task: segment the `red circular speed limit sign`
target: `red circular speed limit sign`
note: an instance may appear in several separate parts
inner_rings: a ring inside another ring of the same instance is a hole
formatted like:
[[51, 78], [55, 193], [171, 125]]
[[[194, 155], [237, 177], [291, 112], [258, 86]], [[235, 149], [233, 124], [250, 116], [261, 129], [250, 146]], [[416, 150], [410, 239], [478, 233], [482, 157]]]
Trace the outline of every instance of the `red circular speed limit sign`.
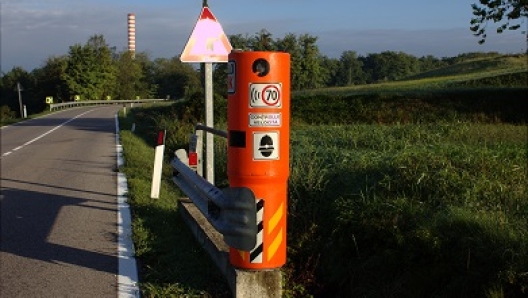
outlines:
[[276, 106], [280, 101], [281, 93], [279, 88], [275, 85], [268, 85], [262, 89], [262, 99], [265, 104], [269, 106]]
[[281, 100], [282, 95], [281, 90], [282, 87], [280, 83], [252, 83], [250, 86], [250, 107], [257, 107], [280, 108], [281, 106]]

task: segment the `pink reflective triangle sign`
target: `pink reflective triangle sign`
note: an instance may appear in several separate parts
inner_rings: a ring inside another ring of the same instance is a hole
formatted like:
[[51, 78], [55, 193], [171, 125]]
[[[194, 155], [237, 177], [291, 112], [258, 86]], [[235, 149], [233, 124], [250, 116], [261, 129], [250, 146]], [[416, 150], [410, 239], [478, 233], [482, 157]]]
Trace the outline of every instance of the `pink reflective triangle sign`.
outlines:
[[202, 11], [188, 41], [180, 57], [181, 62], [199, 63], [204, 62], [227, 62], [228, 55], [231, 51], [232, 47], [220, 24], [214, 16], [208, 7], [203, 7]]

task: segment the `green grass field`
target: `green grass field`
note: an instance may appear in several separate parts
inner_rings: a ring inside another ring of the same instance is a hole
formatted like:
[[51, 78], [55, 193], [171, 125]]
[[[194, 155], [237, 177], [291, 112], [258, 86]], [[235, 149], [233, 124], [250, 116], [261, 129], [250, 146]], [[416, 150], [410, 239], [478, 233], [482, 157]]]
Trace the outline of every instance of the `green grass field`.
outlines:
[[522, 55], [504, 56], [502, 55], [497, 57], [475, 59], [466, 61], [449, 66], [440, 68], [406, 78], [399, 81], [391, 82], [383, 82], [375, 84], [328, 88], [300, 91], [293, 92], [293, 96], [322, 95], [378, 94], [398, 92], [402, 93], [411, 92], [409, 93], [426, 92], [434, 90], [457, 87], [467, 87], [466, 82], [474, 82], [468, 87], [479, 86], [478, 81], [488, 78], [496, 78], [505, 77], [507, 81], [500, 84], [488, 84], [483, 86], [492, 86], [499, 87], [504, 85], [508, 87], [528, 86], [528, 59], [527, 55]]
[[445, 123], [439, 124], [317, 126], [295, 127], [292, 133], [292, 170], [290, 182], [290, 232], [291, 280], [297, 280], [317, 296], [340, 297], [477, 297], [516, 297], [526, 290], [528, 261], [528, 203], [526, 199], [526, 141], [528, 137], [526, 127], [504, 124]]
[[512, 56], [499, 56], [491, 58], [484, 58], [472, 59], [446, 67], [433, 70], [414, 76], [406, 78], [402, 81], [415, 81], [418, 83], [425, 79], [432, 79], [436, 81], [444, 81], [446, 84], [446, 78], [453, 79], [457, 81], [469, 80], [487, 77], [493, 77], [511, 73], [526, 72], [527, 62], [525, 55], [514, 55]]
[[[442, 80], [425, 73], [423, 78], [386, 85], [381, 92], [378, 86], [369, 86], [368, 94], [335, 96], [332, 89], [329, 93], [295, 94], [292, 99], [291, 160], [288, 201], [288, 261], [284, 268], [284, 297], [486, 297], [490, 298], [523, 297], [528, 296], [528, 234], [527, 149], [528, 135], [525, 87], [484, 90], [475, 86], [467, 89], [427, 88], [401, 93], [406, 84], [420, 86], [415, 80]], [[134, 240], [140, 265], [140, 278], [143, 297], [229, 297], [227, 286], [208, 258], [186, 229], [176, 211], [176, 198], [182, 195], [170, 179], [171, 170], [168, 164], [174, 150], [188, 147], [188, 135], [203, 110], [191, 101], [160, 108], [155, 106], [135, 109], [120, 119], [126, 164], [122, 170], [128, 177], [133, 218]], [[162, 128], [168, 129], [167, 148], [161, 199], [154, 201], [149, 198], [155, 136], [154, 132]], [[225, 140], [215, 142], [216, 184], [227, 185]], [[466, 80], [475, 80], [481, 73], [494, 74], [493, 69], [503, 67], [503, 62], [484, 61], [482, 65], [467, 65]], [[225, 127], [225, 101], [215, 102], [217, 124]], [[450, 78], [451, 70], [437, 71]], [[136, 123], [136, 133], [129, 132], [132, 123]]]

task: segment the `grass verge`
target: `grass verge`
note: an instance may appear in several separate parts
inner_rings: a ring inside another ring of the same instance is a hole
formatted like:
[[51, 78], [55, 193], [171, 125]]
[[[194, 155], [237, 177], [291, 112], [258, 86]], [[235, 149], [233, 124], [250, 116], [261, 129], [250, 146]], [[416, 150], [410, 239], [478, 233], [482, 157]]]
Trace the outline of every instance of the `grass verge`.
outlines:
[[159, 199], [154, 200], [150, 198], [150, 193], [154, 155], [154, 148], [141, 137], [130, 131], [133, 121], [129, 113], [129, 117], [120, 116], [121, 140], [125, 163], [121, 170], [127, 176], [129, 191], [128, 195], [133, 219], [132, 227], [134, 244], [139, 267], [140, 285], [143, 297], [230, 297], [230, 293], [226, 283], [214, 264], [196, 241], [177, 211], [177, 201], [182, 195], [170, 178], [172, 171], [168, 159], [164, 164], [163, 177]]

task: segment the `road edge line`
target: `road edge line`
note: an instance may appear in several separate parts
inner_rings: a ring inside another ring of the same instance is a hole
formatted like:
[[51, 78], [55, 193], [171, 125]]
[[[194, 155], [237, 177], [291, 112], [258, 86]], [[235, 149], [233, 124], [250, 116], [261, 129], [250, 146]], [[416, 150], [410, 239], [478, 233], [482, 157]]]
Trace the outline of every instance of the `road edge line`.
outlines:
[[132, 238], [131, 218], [130, 207], [127, 202], [127, 195], [128, 191], [127, 180], [124, 174], [118, 170], [124, 163], [122, 155], [122, 146], [120, 143], [120, 133], [118, 117], [118, 112], [115, 116], [116, 138], [117, 168], [117, 215], [118, 237], [118, 298], [139, 298], [140, 294], [138, 274], [137, 266], [134, 254], [134, 248]]

